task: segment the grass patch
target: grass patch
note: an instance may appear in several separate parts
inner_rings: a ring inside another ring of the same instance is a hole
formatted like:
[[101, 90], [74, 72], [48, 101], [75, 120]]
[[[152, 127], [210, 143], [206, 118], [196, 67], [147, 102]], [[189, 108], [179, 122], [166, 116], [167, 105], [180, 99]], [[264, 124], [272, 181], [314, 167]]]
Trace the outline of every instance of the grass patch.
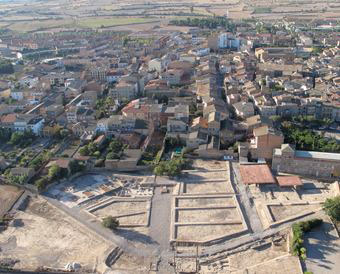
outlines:
[[253, 14], [257, 14], [270, 13], [272, 12], [272, 9], [269, 7], [256, 7], [253, 12]]

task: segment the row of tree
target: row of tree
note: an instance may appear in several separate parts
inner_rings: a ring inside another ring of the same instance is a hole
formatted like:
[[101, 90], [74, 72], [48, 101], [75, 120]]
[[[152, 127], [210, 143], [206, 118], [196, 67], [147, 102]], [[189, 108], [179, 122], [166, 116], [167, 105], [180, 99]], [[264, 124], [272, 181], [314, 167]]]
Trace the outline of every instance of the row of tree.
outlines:
[[304, 150], [327, 152], [340, 153], [340, 144], [334, 139], [329, 139], [322, 136], [309, 129], [302, 129], [293, 125], [289, 122], [284, 122], [281, 127], [285, 138], [285, 143], [290, 143], [295, 144], [297, 149]]
[[[102, 155], [106, 155], [106, 159], [120, 159], [125, 148], [125, 145], [119, 140], [115, 138], [111, 138], [113, 139], [106, 139], [104, 143], [100, 148], [96, 143], [92, 142], [84, 146], [79, 149], [79, 154], [83, 156], [90, 156], [98, 158]], [[105, 152], [106, 149], [106, 154]]]
[[15, 132], [11, 133], [11, 138], [10, 136], [9, 144], [13, 145], [14, 146], [18, 146], [22, 148], [24, 148], [32, 144], [36, 137], [32, 131], [25, 131], [21, 132]]
[[42, 177], [36, 181], [35, 182], [36, 187], [41, 191], [42, 190], [46, 188], [46, 186], [57, 180], [70, 176], [85, 169], [85, 167], [83, 164], [76, 160], [72, 160], [69, 165], [69, 170], [67, 169], [62, 168], [55, 164], [52, 165], [48, 170], [48, 171], [47, 175]]
[[215, 29], [219, 27], [224, 28], [232, 33], [235, 29], [235, 25], [230, 22], [226, 17], [221, 17], [217, 16], [215, 17], [195, 18], [192, 19], [189, 17], [185, 19], [175, 19], [170, 21], [169, 23], [170, 25], [183, 26], [197, 27], [204, 28]]
[[157, 164], [154, 169], [154, 174], [158, 176], [164, 176], [164, 175], [173, 177], [176, 176], [180, 175], [181, 171], [184, 169], [187, 164], [187, 162], [184, 158], [180, 157], [175, 157], [169, 161], [162, 161]]

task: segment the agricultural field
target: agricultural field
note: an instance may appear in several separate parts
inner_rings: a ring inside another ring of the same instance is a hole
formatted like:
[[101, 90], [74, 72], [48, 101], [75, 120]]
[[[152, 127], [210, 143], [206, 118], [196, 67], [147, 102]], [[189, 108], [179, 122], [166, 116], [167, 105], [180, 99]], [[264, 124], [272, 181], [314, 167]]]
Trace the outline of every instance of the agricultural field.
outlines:
[[[82, 1], [54, 1], [48, 0], [43, 2], [34, 2], [27, 5], [25, 1], [15, 2], [0, 2], [0, 29], [7, 28], [16, 32], [29, 32], [67, 28], [73, 29], [78, 28], [109, 28], [119, 30], [125, 30], [138, 31], [153, 28], [156, 24], [166, 28], [169, 20], [199, 17], [224, 16], [235, 19], [257, 18], [267, 20], [275, 20], [286, 16], [310, 18], [339, 18], [340, 8], [336, 0], [320, 1], [294, 1], [288, 0], [271, 2], [259, 0], [250, 1], [244, 0], [239, 1], [235, 0], [201, 0], [175, 1], [151, 0], [147, 2], [139, 0], [135, 1], [127, 1], [119, 0], [114, 2], [107, 0], [102, 0], [94, 2]], [[25, 8], [25, 12], [20, 11]], [[68, 9], [63, 8], [67, 5]]]
[[74, 24], [72, 19], [62, 19], [60, 20], [42, 20], [26, 21], [16, 22], [9, 25], [8, 28], [13, 31], [20, 32], [30, 32], [34, 31], [45, 30], [53, 28], [70, 27]]
[[127, 17], [114, 17], [108, 18], [104, 17], [100, 17], [98, 18], [86, 18], [78, 20], [76, 24], [78, 27], [87, 28], [95, 28], [108, 27], [122, 25], [136, 24], [147, 23], [153, 22], [158, 20], [155, 18], [147, 18]]

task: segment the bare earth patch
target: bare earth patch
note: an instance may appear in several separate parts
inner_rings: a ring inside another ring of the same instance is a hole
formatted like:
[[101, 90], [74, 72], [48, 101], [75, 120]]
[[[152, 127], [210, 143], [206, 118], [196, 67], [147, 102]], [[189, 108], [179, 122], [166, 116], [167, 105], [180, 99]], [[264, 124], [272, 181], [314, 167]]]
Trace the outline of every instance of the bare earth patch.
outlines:
[[23, 192], [24, 191], [18, 188], [18, 187], [7, 185], [0, 185], [0, 218], [10, 209], [20, 196]]
[[35, 270], [39, 267], [44, 266], [59, 268], [64, 268], [67, 263], [74, 262], [81, 264], [83, 270], [85, 269], [92, 270], [96, 268], [98, 262], [102, 263], [110, 245], [73, 221], [65, 215], [49, 205], [43, 200], [39, 198], [30, 202], [25, 212], [18, 211], [15, 215], [15, 219], [7, 230], [0, 234], [0, 259], [7, 258], [16, 259], [20, 261], [15, 265], [15, 269]]

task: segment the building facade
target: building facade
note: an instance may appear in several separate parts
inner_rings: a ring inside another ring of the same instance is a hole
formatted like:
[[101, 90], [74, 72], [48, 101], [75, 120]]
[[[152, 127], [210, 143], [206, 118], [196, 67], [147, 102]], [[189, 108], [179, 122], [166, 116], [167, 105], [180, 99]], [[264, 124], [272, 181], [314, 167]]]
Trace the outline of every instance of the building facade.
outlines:
[[296, 150], [291, 146], [287, 144], [283, 144], [280, 149], [275, 149], [273, 154], [272, 169], [276, 172], [297, 174], [300, 175], [316, 177], [325, 178], [333, 178], [340, 177], [340, 154], [334, 153], [329, 153], [309, 151], [302, 151]]

